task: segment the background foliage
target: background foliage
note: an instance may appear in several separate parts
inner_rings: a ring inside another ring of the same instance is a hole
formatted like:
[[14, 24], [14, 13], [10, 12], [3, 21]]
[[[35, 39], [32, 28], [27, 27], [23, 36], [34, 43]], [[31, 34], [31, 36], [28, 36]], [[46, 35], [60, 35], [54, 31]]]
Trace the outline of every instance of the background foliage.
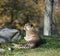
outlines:
[[[44, 18], [43, 14], [44, 16], [45, 4], [45, 0], [0, 0], [0, 21], [2, 21], [3, 22], [5, 26], [10, 26], [8, 27], [16, 28], [20, 30], [22, 29], [25, 23], [30, 22], [35, 26], [39, 28], [41, 33], [43, 32], [43, 19], [44, 21], [43, 17]], [[60, 34], [60, 15], [59, 17], [60, 13], [60, 0], [57, 0], [54, 4], [53, 17], [53, 27], [52, 25], [53, 29], [52, 33], [55, 34]], [[56, 26], [57, 26], [57, 27], [56, 28]]]

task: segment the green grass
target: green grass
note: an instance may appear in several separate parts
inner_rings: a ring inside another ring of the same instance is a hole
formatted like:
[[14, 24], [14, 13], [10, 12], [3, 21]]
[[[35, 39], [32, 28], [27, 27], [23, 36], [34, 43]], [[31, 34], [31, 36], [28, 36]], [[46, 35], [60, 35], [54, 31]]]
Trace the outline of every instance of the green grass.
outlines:
[[[4, 47], [2, 47], [6, 49], [6, 51], [3, 55], [2, 53], [2, 56], [60, 56], [60, 37], [56, 37], [50, 36], [52, 37], [48, 37], [44, 36], [46, 37], [42, 37], [42, 43], [39, 47], [32, 49], [16, 49], [12, 51], [9, 51], [6, 46], [6, 48]], [[11, 44], [5, 44], [10, 47]], [[24, 42], [24, 40], [23, 40], [19, 42]], [[0, 54], [0, 56], [1, 56], [1, 55]]]

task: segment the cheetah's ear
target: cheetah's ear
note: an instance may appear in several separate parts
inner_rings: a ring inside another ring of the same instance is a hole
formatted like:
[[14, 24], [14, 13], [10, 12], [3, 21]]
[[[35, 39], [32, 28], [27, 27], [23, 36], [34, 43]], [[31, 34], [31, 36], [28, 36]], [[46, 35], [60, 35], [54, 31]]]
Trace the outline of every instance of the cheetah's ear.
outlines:
[[32, 23], [31, 26], [32, 27], [33, 27]]
[[28, 24], [32, 27], [33, 27], [33, 24], [29, 22]]

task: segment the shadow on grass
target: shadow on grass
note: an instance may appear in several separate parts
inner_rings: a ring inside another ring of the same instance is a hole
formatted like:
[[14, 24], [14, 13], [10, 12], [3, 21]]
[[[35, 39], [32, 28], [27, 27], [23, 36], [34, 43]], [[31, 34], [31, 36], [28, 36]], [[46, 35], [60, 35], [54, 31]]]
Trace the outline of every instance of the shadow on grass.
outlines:
[[46, 39], [41, 39], [41, 45], [46, 44]]
[[40, 47], [43, 48], [60, 48], [60, 37], [50, 36], [46, 36], [42, 37], [42, 38]]

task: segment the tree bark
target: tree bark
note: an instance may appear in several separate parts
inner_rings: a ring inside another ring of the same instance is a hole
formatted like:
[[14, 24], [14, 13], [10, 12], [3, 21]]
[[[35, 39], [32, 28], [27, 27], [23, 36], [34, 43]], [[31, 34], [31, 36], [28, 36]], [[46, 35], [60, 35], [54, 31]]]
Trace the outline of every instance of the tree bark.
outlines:
[[53, 8], [53, 4], [54, 0], [45, 0], [46, 2], [46, 4], [44, 16], [44, 35], [47, 35], [48, 36], [52, 34], [52, 20]]

